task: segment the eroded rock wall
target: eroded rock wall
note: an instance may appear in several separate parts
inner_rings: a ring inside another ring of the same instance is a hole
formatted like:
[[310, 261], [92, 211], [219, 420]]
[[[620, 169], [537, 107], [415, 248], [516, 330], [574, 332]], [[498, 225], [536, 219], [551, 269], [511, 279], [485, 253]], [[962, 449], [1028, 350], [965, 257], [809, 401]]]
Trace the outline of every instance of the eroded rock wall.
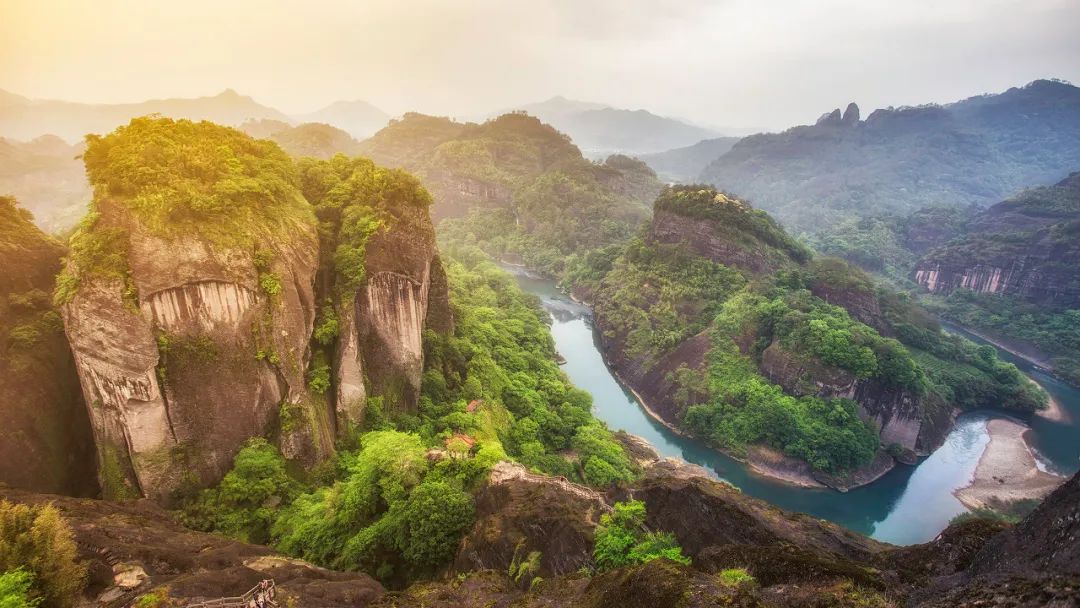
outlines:
[[365, 253], [366, 281], [342, 307], [340, 333], [336, 367], [337, 402], [336, 409], [338, 436], [362, 421], [367, 398], [380, 396], [387, 411], [415, 411], [419, 400], [421, 376], [423, 371], [423, 332], [428, 328], [442, 332], [450, 331], [453, 324], [446, 277], [435, 243], [434, 229], [426, 209], [417, 207], [400, 209], [387, 229], [379, 231], [369, 239]]
[[[310, 466], [333, 451], [329, 416], [308, 400], [304, 381], [315, 309], [313, 287], [318, 245], [312, 225], [297, 223], [258, 240], [258, 255], [253, 248], [215, 244], [197, 234], [165, 238], [150, 233], [119, 206], [103, 205], [96, 230], [116, 228], [124, 231], [129, 280], [92, 275], [82, 277], [77, 293], [62, 311], [95, 435], [103, 490], [107, 497], [147, 496], [167, 501], [178, 489], [215, 484], [232, 465], [232, 458], [247, 439], [259, 436], [278, 437], [285, 456]], [[291, 409], [287, 425], [280, 419], [284, 406]]]

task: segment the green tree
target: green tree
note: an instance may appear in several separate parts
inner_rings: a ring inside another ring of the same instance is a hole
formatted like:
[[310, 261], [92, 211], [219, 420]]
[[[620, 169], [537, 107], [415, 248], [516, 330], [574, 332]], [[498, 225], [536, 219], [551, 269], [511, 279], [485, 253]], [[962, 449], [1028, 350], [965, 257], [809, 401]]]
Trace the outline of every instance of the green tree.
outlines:
[[414, 490], [406, 502], [403, 511], [403, 528], [398, 538], [404, 557], [420, 568], [434, 568], [453, 557], [462, 536], [474, 519], [473, 497], [444, 481], [425, 481]]
[[268, 542], [270, 528], [277, 516], [279, 505], [288, 504], [299, 494], [302, 486], [287, 473], [285, 460], [277, 449], [265, 439], [256, 438], [248, 441], [236, 455], [233, 468], [227, 473], [217, 487], [205, 490], [191, 503], [184, 508], [181, 516], [185, 524], [200, 530], [217, 532], [242, 541], [262, 544]]
[[0, 500], [0, 573], [22, 568], [33, 577], [28, 597], [39, 598], [44, 605], [66, 608], [75, 604], [86, 582], [86, 568], [76, 561], [77, 551], [71, 530], [56, 508], [50, 504], [32, 506]]

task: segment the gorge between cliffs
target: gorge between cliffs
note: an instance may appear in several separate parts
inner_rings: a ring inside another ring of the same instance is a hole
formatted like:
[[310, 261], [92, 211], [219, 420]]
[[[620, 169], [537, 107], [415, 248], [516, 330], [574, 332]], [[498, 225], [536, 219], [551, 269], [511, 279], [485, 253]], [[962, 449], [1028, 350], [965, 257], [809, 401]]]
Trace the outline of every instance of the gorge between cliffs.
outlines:
[[[928, 456], [911, 465], [899, 465], [871, 482], [843, 493], [820, 485], [784, 481], [785, 471], [766, 470], [730, 456], [683, 433], [651, 411], [634, 390], [628, 387], [609, 365], [593, 325], [591, 307], [564, 294], [554, 282], [519, 266], [504, 265], [515, 277], [523, 290], [538, 296], [552, 319], [552, 333], [560, 354], [566, 359], [564, 370], [574, 383], [593, 394], [595, 415], [613, 428], [643, 438], [662, 456], [673, 457], [702, 467], [709, 475], [731, 483], [745, 493], [781, 507], [832, 521], [881, 541], [904, 545], [929, 541], [948, 525], [952, 518], [969, 510], [953, 493], [970, 485], [990, 441], [987, 425], [991, 419], [1016, 419], [996, 411], [982, 410], [960, 414]], [[1076, 429], [1072, 424], [1035, 415], [1025, 422], [1031, 429], [1025, 437], [1037, 456], [1039, 469], [1072, 474], [1080, 457], [1079, 448], [1070, 438]], [[1080, 416], [1080, 391], [1049, 376], [1033, 364], [1003, 351], [1000, 356], [1040, 383], [1064, 411]], [[946, 330], [960, 334], [964, 330], [947, 324]], [[982, 341], [977, 335], [965, 334], [972, 341]]]

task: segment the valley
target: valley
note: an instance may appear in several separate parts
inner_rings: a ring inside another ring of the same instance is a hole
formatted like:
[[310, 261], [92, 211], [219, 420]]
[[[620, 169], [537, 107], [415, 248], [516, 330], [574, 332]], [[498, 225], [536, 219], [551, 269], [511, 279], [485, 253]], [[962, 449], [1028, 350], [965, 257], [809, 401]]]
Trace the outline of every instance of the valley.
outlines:
[[0, 175], [0, 202], [0, 603], [4, 608], [208, 606], [272, 582], [285, 606], [614, 608], [623, 605], [781, 607], [979, 606], [1002, 598], [1017, 605], [1068, 607], [1080, 588], [1080, 390], [1075, 387], [1080, 172], [1076, 86], [1046, 80], [953, 104], [877, 110], [863, 121], [857, 104], [826, 114], [814, 125], [738, 139], [681, 120], [558, 97], [474, 122], [410, 111], [395, 119], [362, 100], [291, 116], [236, 93], [118, 105], [36, 101], [0, 92], [0, 134], [27, 138], [52, 124], [66, 137], [87, 125], [97, 130], [73, 146], [54, 136], [0, 141], [8, 166]]
[[[746, 493], [776, 505], [832, 521], [881, 541], [899, 544], [923, 543], [934, 538], [956, 516], [968, 510], [952, 493], [967, 486], [990, 440], [985, 425], [1000, 414], [979, 411], [960, 416], [940, 447], [913, 467], [898, 467], [873, 483], [841, 494], [829, 489], [802, 488], [754, 471], [745, 461], [736, 460], [672, 429], [657, 417], [648, 413], [639, 398], [616, 378], [603, 359], [588, 307], [573, 301], [556, 287], [555, 282], [512, 268], [523, 289], [538, 296], [552, 318], [552, 334], [559, 352], [567, 358], [565, 369], [573, 382], [594, 395], [596, 416], [614, 430], [621, 430], [643, 438], [662, 455], [704, 467], [713, 476], [731, 483]], [[1028, 422], [1034, 430], [1027, 439], [1056, 472], [1071, 475], [1080, 459], [1074, 439], [1077, 431], [1074, 425], [1049, 423], [1036, 415]], [[1080, 416], [1080, 391], [1055, 382], [1048, 389], [1065, 411]], [[1025, 372], [1035, 373], [1029, 365]]]

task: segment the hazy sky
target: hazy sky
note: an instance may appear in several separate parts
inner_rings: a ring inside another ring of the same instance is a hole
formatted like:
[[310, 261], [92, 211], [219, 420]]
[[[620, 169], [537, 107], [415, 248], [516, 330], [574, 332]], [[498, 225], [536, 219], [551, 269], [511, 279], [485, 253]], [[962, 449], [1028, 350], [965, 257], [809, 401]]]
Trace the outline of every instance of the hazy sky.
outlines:
[[211, 95], [229, 87], [288, 112], [308, 112], [337, 99], [366, 99], [395, 115], [409, 109], [464, 117], [557, 95], [674, 115], [711, 125], [778, 127], [810, 121], [828, 109], [856, 100], [866, 114], [875, 107], [953, 100], [985, 92], [995, 92], [1045, 76], [1080, 81], [1080, 0], [664, 0], [425, 0], [289, 1], [273, 0], [0, 0], [0, 88], [32, 97], [102, 102], [137, 101], [154, 97]]

